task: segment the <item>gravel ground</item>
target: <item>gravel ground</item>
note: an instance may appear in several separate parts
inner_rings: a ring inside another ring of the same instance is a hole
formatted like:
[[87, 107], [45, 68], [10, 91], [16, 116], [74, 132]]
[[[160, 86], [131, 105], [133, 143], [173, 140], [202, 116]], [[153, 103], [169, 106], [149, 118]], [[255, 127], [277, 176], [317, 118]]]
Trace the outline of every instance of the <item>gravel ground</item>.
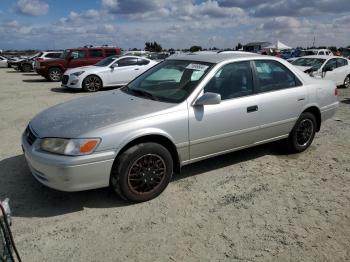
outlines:
[[335, 117], [323, 124], [312, 145], [306, 152], [296, 155], [285, 155], [276, 144], [265, 145], [215, 158], [186, 167], [181, 175], [177, 175], [162, 195], [149, 202], [131, 205], [119, 199], [108, 189], [103, 189], [72, 193], [58, 192], [40, 185], [30, 174], [20, 148], [20, 136], [29, 120], [43, 109], [69, 99], [86, 95], [80, 92], [64, 92], [57, 83], [49, 83], [35, 73], [18, 73], [10, 69], [0, 69], [0, 132], [3, 139], [0, 148], [0, 199], [10, 196], [13, 213], [13, 232], [24, 261], [319, 261], [349, 261], [350, 253], [350, 90], [340, 89], [340, 107]]

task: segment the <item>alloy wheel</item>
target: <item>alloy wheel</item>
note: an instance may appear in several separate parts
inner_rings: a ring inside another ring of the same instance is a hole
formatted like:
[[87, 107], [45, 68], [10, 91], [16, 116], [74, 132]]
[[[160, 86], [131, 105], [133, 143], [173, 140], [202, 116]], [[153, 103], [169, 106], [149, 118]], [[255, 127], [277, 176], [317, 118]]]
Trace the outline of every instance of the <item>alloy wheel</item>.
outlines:
[[350, 86], [350, 76], [347, 76], [344, 81], [344, 86], [345, 88], [349, 88]]
[[297, 142], [299, 146], [304, 146], [308, 144], [312, 138], [314, 131], [314, 124], [312, 120], [310, 119], [303, 119], [299, 124], [296, 131], [296, 142]]
[[148, 154], [139, 158], [132, 164], [128, 174], [128, 185], [131, 191], [137, 194], [149, 194], [155, 191], [162, 183], [165, 177], [166, 173], [166, 165], [164, 159], [158, 155], [154, 154]]
[[50, 79], [53, 81], [59, 81], [61, 77], [61, 73], [60, 71], [56, 69], [57, 70], [51, 70], [50, 75]]
[[87, 78], [85, 83], [86, 87], [87, 90], [91, 92], [93, 92], [98, 91], [101, 87], [101, 82], [99, 78], [95, 76], [91, 76]]

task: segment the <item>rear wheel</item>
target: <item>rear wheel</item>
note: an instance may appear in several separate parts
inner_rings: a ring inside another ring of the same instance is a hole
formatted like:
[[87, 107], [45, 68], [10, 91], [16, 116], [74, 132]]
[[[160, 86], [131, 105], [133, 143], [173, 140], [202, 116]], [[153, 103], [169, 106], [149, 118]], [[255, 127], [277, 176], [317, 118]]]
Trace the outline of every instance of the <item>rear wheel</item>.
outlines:
[[343, 86], [346, 88], [349, 88], [350, 86], [350, 75], [347, 75], [349, 76], [345, 76], [347, 77], [345, 78]]
[[316, 131], [316, 119], [314, 115], [312, 113], [308, 112], [303, 112], [297, 121], [289, 136], [287, 140], [288, 146], [291, 152], [298, 153], [303, 151], [307, 149], [311, 144], [314, 138]]
[[171, 179], [173, 171], [173, 161], [171, 155], [167, 149], [160, 144], [152, 143], [141, 143], [130, 148], [123, 153], [117, 160], [113, 167], [111, 175], [111, 186], [120, 196], [134, 202], [142, 202], [150, 200], [162, 193], [169, 183]]
[[95, 92], [101, 89], [102, 87], [102, 82], [100, 78], [98, 76], [94, 75], [88, 75], [84, 80], [82, 84], [83, 89], [88, 92]]
[[48, 70], [48, 79], [53, 82], [57, 82], [61, 81], [62, 75], [63, 73], [61, 69], [57, 67], [53, 67]]
[[30, 64], [24, 63], [26, 64], [22, 64], [21, 69], [22, 72], [30, 72], [32, 70], [32, 66]]

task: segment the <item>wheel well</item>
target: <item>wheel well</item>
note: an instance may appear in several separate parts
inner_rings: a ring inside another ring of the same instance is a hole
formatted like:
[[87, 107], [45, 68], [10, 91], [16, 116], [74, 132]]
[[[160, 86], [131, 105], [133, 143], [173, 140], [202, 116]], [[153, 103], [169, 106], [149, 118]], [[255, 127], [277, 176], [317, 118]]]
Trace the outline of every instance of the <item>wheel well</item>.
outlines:
[[171, 140], [161, 135], [148, 135], [136, 139], [130, 142], [121, 149], [118, 154], [116, 158], [116, 159], [124, 152], [131, 147], [138, 144], [143, 143], [150, 142], [157, 143], [165, 147], [170, 153], [172, 157], [174, 166], [174, 172], [179, 173], [180, 173], [181, 169], [180, 161], [176, 147]]
[[321, 115], [320, 111], [317, 107], [313, 106], [308, 108], [307, 109], [303, 111], [305, 112], [309, 112], [313, 114], [315, 116], [316, 120], [317, 128], [316, 130], [317, 132], [320, 131], [321, 123]]
[[59, 66], [52, 66], [50, 67], [49, 67], [47, 72], [49, 72], [51, 69], [56, 68], [60, 69], [62, 72], [63, 74], [64, 70]]

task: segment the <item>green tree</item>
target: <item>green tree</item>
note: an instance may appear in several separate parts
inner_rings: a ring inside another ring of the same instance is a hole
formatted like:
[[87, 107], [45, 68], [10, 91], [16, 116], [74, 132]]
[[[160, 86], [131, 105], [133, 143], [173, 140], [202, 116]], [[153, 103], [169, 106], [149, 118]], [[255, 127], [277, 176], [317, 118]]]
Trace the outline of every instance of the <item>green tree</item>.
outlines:
[[203, 50], [202, 49], [202, 47], [200, 46], [191, 46], [189, 50], [191, 52], [195, 52]]
[[243, 45], [240, 43], [239, 42], [235, 48], [235, 50], [239, 50], [243, 48]]
[[155, 41], [153, 43], [151, 42], [146, 42], [145, 45], [145, 51], [156, 52], [161, 52], [162, 50], [162, 46]]

